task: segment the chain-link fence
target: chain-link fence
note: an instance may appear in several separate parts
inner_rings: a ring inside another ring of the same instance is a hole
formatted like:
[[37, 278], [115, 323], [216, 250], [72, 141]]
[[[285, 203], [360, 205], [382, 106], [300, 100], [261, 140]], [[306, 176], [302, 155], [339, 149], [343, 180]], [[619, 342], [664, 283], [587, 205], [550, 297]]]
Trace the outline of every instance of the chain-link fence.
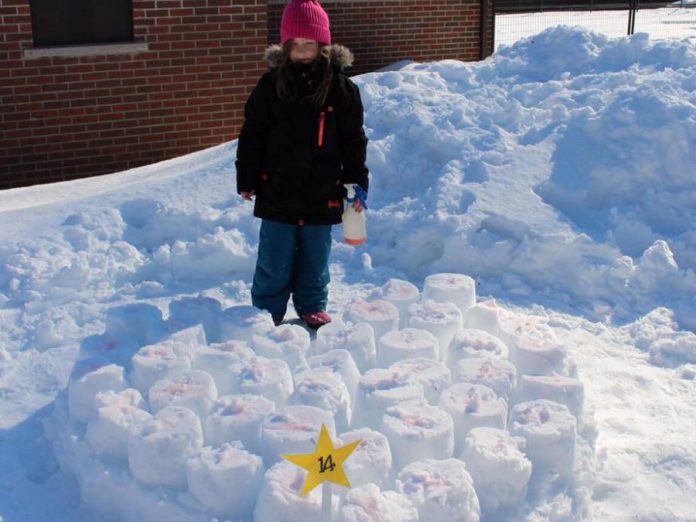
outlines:
[[674, 3], [633, 0], [496, 0], [494, 6], [495, 15], [494, 24], [494, 49], [498, 49], [501, 45], [509, 45], [521, 39], [538, 33], [547, 28], [560, 25], [584, 27], [611, 37], [618, 37], [639, 32], [648, 33], [652, 39], [696, 37], [696, 0], [682, 0]]

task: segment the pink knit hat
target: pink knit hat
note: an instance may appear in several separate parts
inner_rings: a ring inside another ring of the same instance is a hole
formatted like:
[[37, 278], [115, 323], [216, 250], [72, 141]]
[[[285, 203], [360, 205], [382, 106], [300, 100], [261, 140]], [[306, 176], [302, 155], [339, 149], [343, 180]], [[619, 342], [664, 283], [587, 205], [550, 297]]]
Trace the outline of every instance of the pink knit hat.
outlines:
[[329, 23], [329, 17], [317, 0], [293, 0], [285, 8], [283, 12], [281, 24], [281, 44], [285, 44], [289, 40], [296, 38], [304, 38], [314, 40], [324, 44], [331, 44], [331, 37]]

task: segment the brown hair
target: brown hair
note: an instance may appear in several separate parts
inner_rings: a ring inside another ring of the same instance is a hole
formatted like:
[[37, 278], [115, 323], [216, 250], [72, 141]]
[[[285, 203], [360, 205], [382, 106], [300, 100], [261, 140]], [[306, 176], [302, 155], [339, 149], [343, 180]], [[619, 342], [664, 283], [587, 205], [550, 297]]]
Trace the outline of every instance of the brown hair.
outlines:
[[[290, 57], [290, 51], [292, 47], [292, 40], [288, 40], [283, 46], [278, 61], [276, 83], [276, 92], [280, 98], [294, 99], [297, 94], [290, 74], [289, 67], [291, 62]], [[323, 78], [312, 96], [312, 100], [316, 108], [321, 108], [326, 101], [333, 76], [331, 64], [331, 50], [330, 46], [320, 44], [319, 53], [319, 59], [325, 61]]]

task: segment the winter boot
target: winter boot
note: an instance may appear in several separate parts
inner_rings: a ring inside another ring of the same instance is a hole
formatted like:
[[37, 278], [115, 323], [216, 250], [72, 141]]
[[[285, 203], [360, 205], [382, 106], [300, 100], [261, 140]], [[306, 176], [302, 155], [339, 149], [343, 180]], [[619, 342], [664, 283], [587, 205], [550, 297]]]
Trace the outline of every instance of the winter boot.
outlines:
[[323, 311], [319, 311], [308, 314], [302, 316], [302, 320], [306, 323], [308, 327], [315, 330], [326, 324], [330, 323], [333, 319], [327, 313]]

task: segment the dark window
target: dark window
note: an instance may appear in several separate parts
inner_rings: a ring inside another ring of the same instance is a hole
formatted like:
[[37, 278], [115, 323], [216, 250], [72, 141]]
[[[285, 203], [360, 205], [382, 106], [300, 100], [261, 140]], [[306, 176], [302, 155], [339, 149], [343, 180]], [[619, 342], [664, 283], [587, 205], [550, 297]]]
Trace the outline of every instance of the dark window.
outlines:
[[30, 0], [34, 45], [39, 46], [119, 42], [133, 41], [132, 0]]

